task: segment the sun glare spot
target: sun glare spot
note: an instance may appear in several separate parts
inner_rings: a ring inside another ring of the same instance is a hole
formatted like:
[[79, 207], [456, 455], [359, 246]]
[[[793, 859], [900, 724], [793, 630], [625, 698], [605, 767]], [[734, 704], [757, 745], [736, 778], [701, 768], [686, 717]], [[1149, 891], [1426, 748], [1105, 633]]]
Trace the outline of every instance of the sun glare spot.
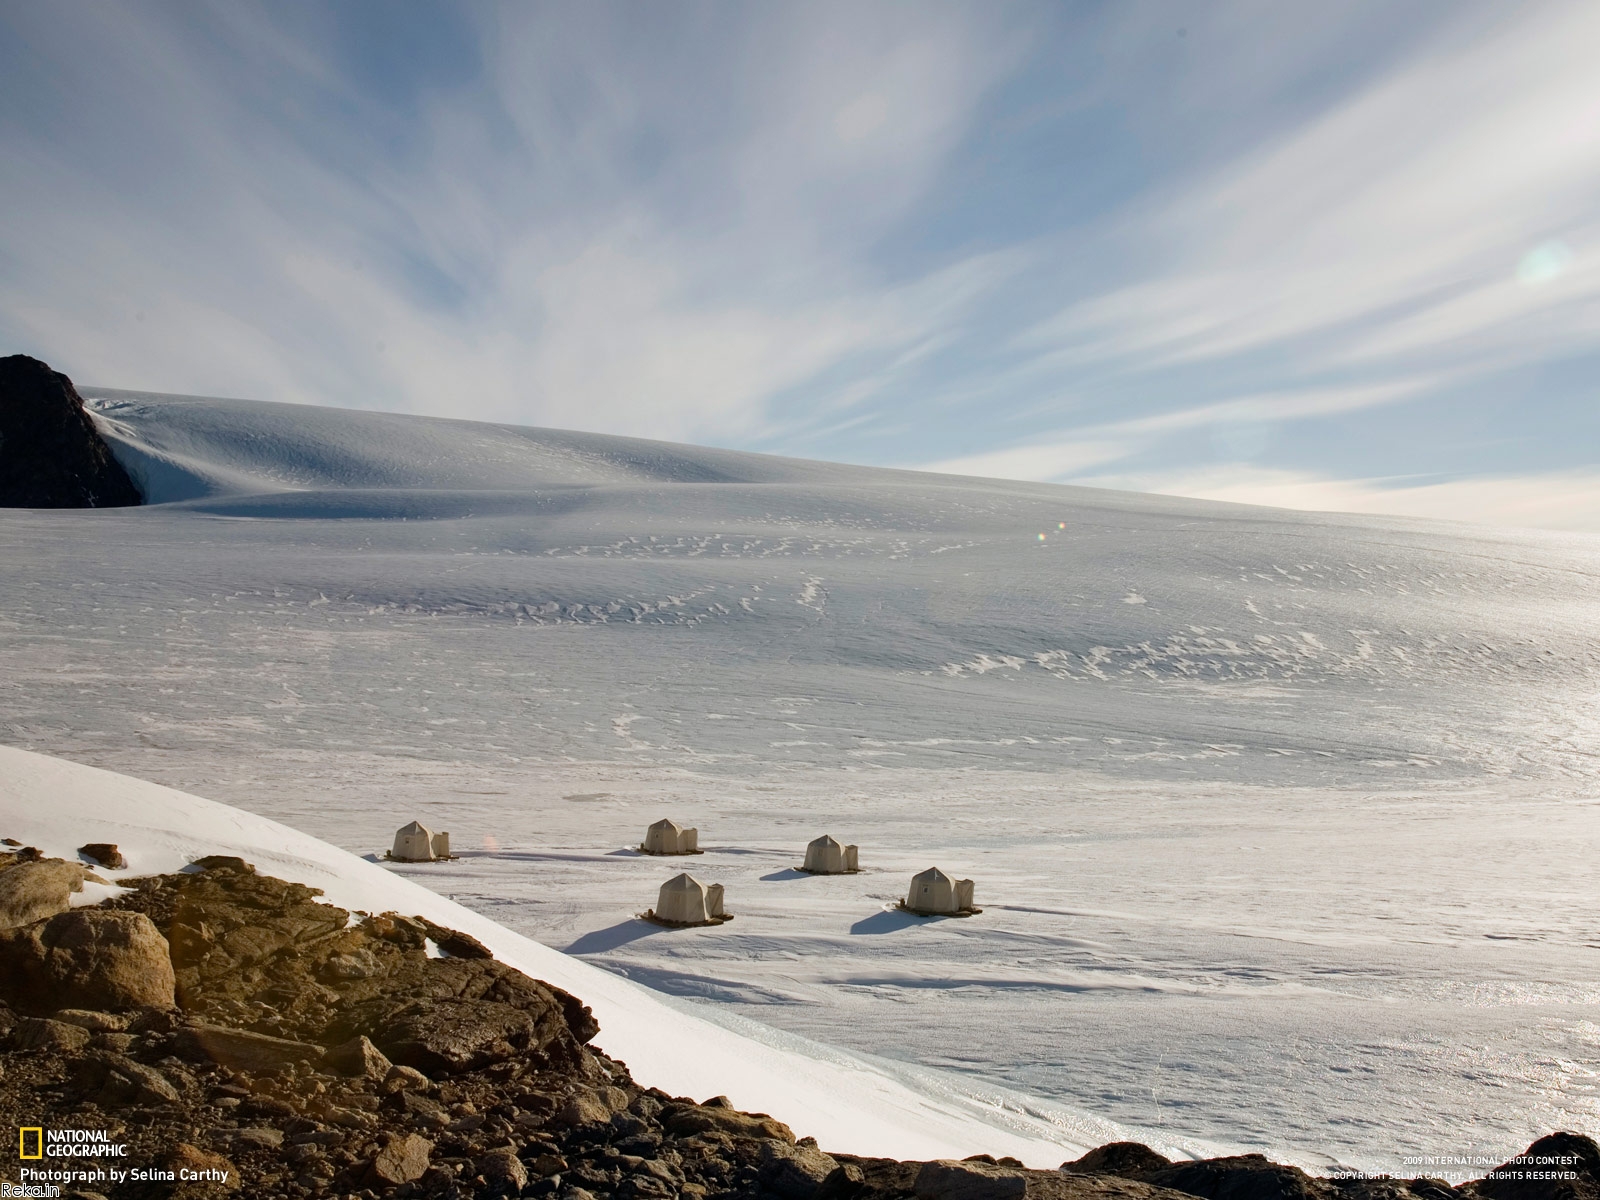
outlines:
[[1566, 244], [1558, 240], [1551, 240], [1543, 243], [1526, 253], [1519, 261], [1516, 272], [1518, 281], [1526, 285], [1537, 285], [1549, 282], [1563, 274], [1569, 269], [1573, 258], [1572, 252]]

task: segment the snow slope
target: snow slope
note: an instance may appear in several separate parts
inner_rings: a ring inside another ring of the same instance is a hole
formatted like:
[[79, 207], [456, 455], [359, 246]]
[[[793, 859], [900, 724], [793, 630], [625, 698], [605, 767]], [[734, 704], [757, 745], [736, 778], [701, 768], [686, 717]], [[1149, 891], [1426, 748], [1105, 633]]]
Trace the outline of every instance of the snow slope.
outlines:
[[[93, 841], [114, 842], [129, 862], [123, 871], [96, 870], [115, 879], [174, 871], [207, 854], [239, 855], [266, 873], [321, 888], [330, 903], [365, 913], [394, 912], [425, 917], [478, 938], [502, 961], [576, 994], [592, 1007], [603, 1030], [595, 1043], [630, 1066], [641, 1083], [697, 1097], [726, 1093], [741, 1109], [770, 1112], [831, 1149], [908, 1158], [958, 1157], [980, 1152], [1015, 1155], [1036, 1166], [1056, 1166], [1064, 1157], [1127, 1134], [1112, 1124], [1088, 1119], [1052, 1121], [1038, 1113], [978, 1099], [946, 1084], [916, 1091], [862, 1060], [794, 1040], [742, 1036], [668, 1005], [648, 990], [547, 948], [376, 865], [275, 822], [157, 784], [0, 746], [0, 824], [10, 837], [74, 861], [77, 846]], [[80, 902], [96, 902], [117, 888], [88, 884]]]
[[[461, 861], [403, 873], [518, 933], [649, 986], [672, 1005], [732, 1028], [745, 1020], [913, 1071], [1181, 1138], [1244, 1146], [1305, 1163], [1400, 1170], [1402, 1154], [1511, 1154], [1555, 1126], [1600, 1132], [1600, 945], [1593, 864], [1600, 856], [1600, 540], [810, 463], [558, 431], [88, 389], [122, 458], [169, 503], [120, 511], [0, 514], [0, 740], [202, 793], [366, 854], [413, 816], [452, 831]], [[736, 922], [666, 937], [634, 921], [667, 872], [625, 851], [662, 814], [699, 825], [707, 852], [693, 868], [726, 885]], [[981, 920], [907, 924], [885, 911], [912, 872], [932, 863], [977, 879]], [[794, 874], [804, 843], [824, 830], [862, 845], [863, 875], [824, 881]]]

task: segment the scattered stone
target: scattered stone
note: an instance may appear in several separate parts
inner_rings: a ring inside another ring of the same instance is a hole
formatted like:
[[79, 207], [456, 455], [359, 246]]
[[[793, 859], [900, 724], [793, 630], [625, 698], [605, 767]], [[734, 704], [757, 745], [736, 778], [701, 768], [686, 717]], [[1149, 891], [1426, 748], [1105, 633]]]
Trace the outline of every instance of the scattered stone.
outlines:
[[53, 1014], [53, 1019], [78, 1026], [92, 1032], [111, 1033], [125, 1032], [129, 1027], [130, 1019], [127, 1015], [79, 1009], [61, 1009]]
[[51, 1019], [33, 1018], [23, 1018], [16, 1023], [11, 1035], [13, 1047], [20, 1050], [60, 1053], [71, 1053], [82, 1050], [87, 1047], [91, 1039], [89, 1031], [79, 1026]]
[[403, 1137], [391, 1136], [379, 1149], [370, 1162], [363, 1178], [363, 1184], [368, 1187], [398, 1186], [420, 1178], [428, 1170], [433, 1144], [415, 1133]]
[[474, 1165], [478, 1174], [482, 1176], [490, 1186], [491, 1193], [517, 1195], [529, 1181], [528, 1171], [511, 1146], [490, 1151], [477, 1159]]
[[376, 1080], [385, 1080], [393, 1066], [385, 1055], [364, 1035], [359, 1035], [327, 1051], [323, 1061], [324, 1065], [344, 1075], [370, 1078]]
[[797, 1140], [788, 1125], [765, 1114], [750, 1114], [727, 1108], [675, 1104], [666, 1106], [662, 1115], [662, 1123], [667, 1132], [682, 1138], [699, 1133], [718, 1132], [734, 1136], [777, 1139], [792, 1144]]
[[426, 1075], [412, 1067], [401, 1065], [395, 1065], [385, 1074], [382, 1084], [382, 1090], [390, 1094], [414, 1090], [426, 1092], [433, 1085]]
[[250, 1127], [236, 1131], [233, 1135], [233, 1140], [241, 1149], [254, 1150], [275, 1150], [282, 1146], [285, 1137], [281, 1130], [265, 1127]]
[[241, 1185], [239, 1170], [230, 1160], [220, 1155], [205, 1151], [185, 1141], [177, 1145], [166, 1159], [166, 1166], [180, 1174], [179, 1187], [171, 1194], [181, 1196], [202, 1196], [219, 1195], [237, 1190]]
[[127, 868], [127, 861], [120, 851], [118, 845], [109, 843], [90, 843], [78, 848], [78, 853], [111, 870], [121, 870]]
[[323, 1057], [322, 1048], [302, 1042], [207, 1024], [196, 1024], [178, 1030], [173, 1050], [181, 1056], [197, 1061], [210, 1061], [232, 1069], [253, 1072], [272, 1072], [300, 1063], [315, 1062]]

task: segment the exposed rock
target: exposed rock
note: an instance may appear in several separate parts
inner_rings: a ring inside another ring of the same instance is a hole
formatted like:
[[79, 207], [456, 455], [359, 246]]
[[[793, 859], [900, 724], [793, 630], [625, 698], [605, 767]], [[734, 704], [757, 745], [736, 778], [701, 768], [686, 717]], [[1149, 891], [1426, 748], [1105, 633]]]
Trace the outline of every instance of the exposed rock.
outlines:
[[763, 1190], [783, 1200], [812, 1200], [820, 1186], [839, 1166], [838, 1161], [811, 1145], [791, 1145], [785, 1141], [769, 1139], [761, 1143], [761, 1156], [758, 1179]]
[[390, 1094], [414, 1090], [426, 1091], [433, 1085], [426, 1075], [414, 1068], [402, 1065], [395, 1065], [385, 1074], [382, 1084], [382, 1090]]
[[220, 1195], [237, 1190], [241, 1185], [240, 1172], [232, 1162], [223, 1156], [205, 1151], [189, 1143], [179, 1143], [166, 1159], [166, 1167], [180, 1173], [180, 1183], [172, 1194], [178, 1196], [203, 1196]]
[[173, 1049], [180, 1055], [198, 1061], [211, 1061], [234, 1069], [252, 1072], [272, 1072], [298, 1063], [316, 1062], [325, 1052], [317, 1046], [288, 1039], [206, 1024], [196, 1024], [177, 1031]]
[[[1600, 1196], [1600, 1148], [1592, 1138], [1581, 1134], [1560, 1132], [1538, 1139], [1521, 1155], [1499, 1166], [1486, 1177], [1466, 1186], [1477, 1196], [1497, 1200], [1597, 1200]], [[1541, 1178], [1537, 1176], [1570, 1174], [1575, 1178]]]
[[1106, 1144], [1090, 1151], [1077, 1160], [1063, 1163], [1060, 1168], [1063, 1172], [1100, 1175], [1106, 1174], [1134, 1178], [1143, 1178], [1149, 1173], [1171, 1166], [1170, 1160], [1141, 1143], [1124, 1141]]
[[1298, 1168], [1274, 1163], [1259, 1154], [1244, 1155], [1181, 1163], [1139, 1174], [1143, 1181], [1212, 1200], [1327, 1200], [1335, 1195], [1335, 1189], [1326, 1181], [1314, 1179]]
[[120, 1010], [145, 1005], [172, 1005], [174, 998], [173, 972], [167, 942], [150, 920], [142, 914], [87, 908], [71, 910], [22, 928], [0, 931], [0, 960], [9, 968], [0, 973], [0, 998], [21, 1011], [43, 1015], [64, 1007], [91, 1010]]
[[70, 1053], [87, 1047], [91, 1039], [91, 1033], [79, 1026], [50, 1019], [23, 1018], [17, 1022], [11, 1033], [12, 1045], [15, 1049], [59, 1053]]
[[125, 857], [121, 854], [118, 845], [110, 843], [89, 843], [79, 848], [78, 853], [111, 870], [125, 869], [127, 865]]
[[327, 1051], [324, 1060], [326, 1066], [347, 1076], [362, 1076], [377, 1080], [384, 1080], [393, 1066], [388, 1058], [365, 1036], [359, 1035]]
[[938, 1160], [923, 1164], [913, 1182], [913, 1193], [921, 1200], [1021, 1200], [1027, 1193], [1027, 1180], [1021, 1171], [977, 1161]]
[[512, 1148], [506, 1147], [491, 1151], [477, 1159], [474, 1165], [478, 1174], [482, 1175], [490, 1188], [490, 1194], [517, 1195], [529, 1180], [529, 1172]]
[[80, 892], [86, 878], [94, 878], [81, 865], [58, 859], [45, 859], [32, 861], [19, 861], [0, 872], [0, 929], [21, 927], [68, 910], [72, 893]]
[[92, 1032], [124, 1032], [130, 1027], [130, 1019], [127, 1015], [79, 1009], [61, 1009], [53, 1014], [53, 1019], [78, 1026]]
[[380, 1148], [370, 1162], [363, 1178], [364, 1184], [369, 1187], [380, 1187], [404, 1184], [420, 1178], [428, 1170], [433, 1144], [415, 1133], [401, 1137], [390, 1137]]
[[118, 1053], [97, 1051], [78, 1063], [74, 1071], [73, 1084], [80, 1094], [103, 1107], [129, 1105], [178, 1104], [181, 1099], [179, 1092], [159, 1070]]
[[792, 1144], [797, 1140], [788, 1125], [766, 1114], [750, 1114], [727, 1108], [673, 1104], [666, 1107], [662, 1115], [662, 1124], [667, 1131], [677, 1136], [687, 1136], [698, 1133], [719, 1132], [734, 1136], [777, 1139]]
[[69, 378], [24, 354], [0, 358], [0, 507], [61, 508], [92, 508], [140, 505], [143, 499], [125, 470], [113, 457]]

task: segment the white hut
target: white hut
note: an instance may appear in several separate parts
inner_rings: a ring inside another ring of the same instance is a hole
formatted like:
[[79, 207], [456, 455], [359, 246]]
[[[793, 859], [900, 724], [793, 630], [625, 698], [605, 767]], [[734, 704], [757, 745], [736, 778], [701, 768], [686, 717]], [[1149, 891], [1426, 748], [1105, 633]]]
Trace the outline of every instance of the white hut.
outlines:
[[[389, 856], [392, 860], [406, 862], [420, 862], [433, 861], [437, 856], [434, 849], [436, 835], [419, 822], [413, 821], [396, 831], [392, 850]], [[444, 834], [445, 844], [448, 847], [448, 835]]]
[[722, 884], [712, 884], [706, 886], [706, 909], [708, 918], [715, 919], [725, 919], [727, 916], [724, 905], [724, 888]]
[[[662, 921], [684, 924], [705, 924], [710, 916], [708, 888], [685, 871], [664, 883], [660, 889], [655, 915]], [[720, 908], [722, 888], [717, 884], [717, 900]]]
[[694, 828], [684, 828], [669, 819], [663, 819], [649, 826], [641, 849], [644, 853], [658, 855], [698, 854], [698, 831]]
[[858, 871], [858, 847], [851, 845], [843, 845], [829, 835], [823, 835], [808, 844], [802, 870], [813, 873], [824, 874], [854, 873]]
[[447, 860], [452, 857], [450, 850], [450, 835], [448, 831], [433, 832], [430, 839], [430, 846], [435, 859]]
[[953, 915], [974, 911], [973, 898], [974, 883], [970, 880], [953, 880], [936, 867], [931, 867], [913, 877], [903, 908], [922, 915]]

